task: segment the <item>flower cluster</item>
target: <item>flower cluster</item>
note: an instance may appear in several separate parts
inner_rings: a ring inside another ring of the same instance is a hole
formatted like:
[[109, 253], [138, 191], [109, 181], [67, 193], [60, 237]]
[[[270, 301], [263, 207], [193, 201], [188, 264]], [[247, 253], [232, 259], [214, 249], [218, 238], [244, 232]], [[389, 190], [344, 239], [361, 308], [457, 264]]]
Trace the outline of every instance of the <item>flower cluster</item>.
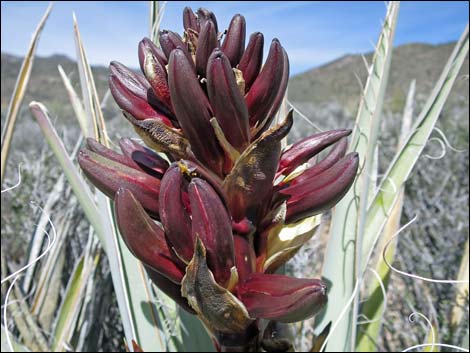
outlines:
[[[112, 95], [148, 148], [127, 138], [120, 141], [121, 154], [105, 147], [92, 139], [88, 139], [87, 146], [79, 155], [79, 163], [90, 181], [114, 201], [117, 220], [121, 234], [131, 252], [144, 264], [153, 282], [189, 312], [197, 314], [217, 343], [223, 346], [256, 346], [260, 318], [291, 323], [315, 315], [327, 301], [326, 285], [317, 279], [299, 279], [273, 273], [292, 257], [301, 245], [281, 241], [278, 235], [282, 228], [323, 212], [334, 206], [349, 189], [357, 172], [358, 156], [354, 153], [346, 154], [348, 130], [334, 130], [313, 135], [283, 149], [281, 143], [293, 125], [292, 111], [278, 124], [271, 126], [278, 112], [285, 94], [289, 76], [288, 56], [278, 40], [272, 40], [267, 58], [263, 65], [264, 34], [253, 32], [245, 48], [246, 27], [244, 17], [238, 14], [233, 17], [227, 31], [220, 32], [214, 13], [200, 8], [196, 13], [187, 7], [183, 13], [184, 37], [170, 31], [160, 31], [158, 46], [146, 37], [139, 44], [137, 51], [143, 76], [116, 62], [111, 63], [109, 83]], [[316, 156], [331, 145], [329, 152], [321, 161]]]

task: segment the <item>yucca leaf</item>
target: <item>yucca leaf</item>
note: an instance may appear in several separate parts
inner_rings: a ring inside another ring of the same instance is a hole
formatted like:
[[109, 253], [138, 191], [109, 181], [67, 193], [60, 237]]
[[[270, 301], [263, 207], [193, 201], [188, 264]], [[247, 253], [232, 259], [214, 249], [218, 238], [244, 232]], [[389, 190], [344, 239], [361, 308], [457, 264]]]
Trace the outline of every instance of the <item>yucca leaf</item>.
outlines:
[[68, 154], [62, 141], [58, 135], [50, 120], [47, 109], [42, 103], [36, 102], [31, 102], [29, 106], [33, 115], [38, 123], [46, 140], [56, 157], [62, 169], [87, 217], [101, 241], [103, 244], [103, 228], [99, 213], [90, 190], [88, 186], [73, 163]]
[[[358, 333], [357, 338], [356, 351], [361, 352], [367, 352], [377, 350], [376, 342], [378, 341], [380, 331], [382, 324], [382, 318], [384, 306], [384, 296], [381, 285], [382, 284], [386, 291], [390, 277], [390, 269], [386, 264], [382, 256], [382, 251], [379, 251], [375, 267], [376, 272], [380, 278], [381, 284], [377, 278], [373, 278], [368, 284], [368, 297], [361, 307], [361, 313], [369, 322], [362, 325]], [[381, 239], [379, 249], [383, 249], [386, 244], [394, 237], [400, 226], [400, 222], [404, 195], [404, 186], [399, 192], [399, 199], [392, 210], [385, 227]], [[400, 136], [397, 148], [398, 150], [405, 141], [410, 131], [413, 113], [415, 86], [416, 81], [413, 79], [408, 93], [404, 111]], [[388, 247], [387, 258], [388, 263], [392, 263], [394, 258], [397, 243], [395, 242]]]
[[[398, 198], [398, 192], [407, 180], [413, 168], [418, 160], [435, 125], [467, 54], [469, 46], [468, 29], [468, 24], [455, 47], [438, 81], [428, 99], [423, 109], [412, 128], [411, 133], [406, 140], [403, 146], [395, 156], [384, 176], [372, 203], [367, 212], [367, 216], [365, 228], [364, 243], [362, 249], [362, 255], [365, 260], [369, 259], [374, 248], [378, 236], [382, 230], [391, 211]], [[362, 261], [362, 271], [368, 261]]]
[[33, 34], [31, 42], [22, 64], [7, 111], [1, 138], [1, 176], [0, 185], [3, 184], [4, 175], [6, 170], [7, 162], [12, 138], [16, 121], [29, 80], [33, 64], [35, 53], [40, 36], [40, 35], [52, 8], [52, 3], [50, 3]]
[[181, 322], [180, 327], [181, 333], [178, 351], [188, 352], [192, 351], [195, 352], [215, 352], [214, 345], [206, 330], [201, 322], [197, 316], [188, 313], [184, 310], [179, 310], [179, 315]]
[[35, 316], [33, 316], [28, 305], [27, 304], [26, 299], [19, 287], [19, 286], [14, 285], [13, 292], [10, 293], [8, 304], [8, 310], [12, 317], [25, 346], [30, 347], [31, 350], [42, 351], [51, 351], [43, 330], [37, 321]]
[[87, 116], [82, 103], [78, 95], [74, 89], [69, 79], [62, 68], [59, 64], [58, 69], [60, 74], [67, 92], [71, 104], [80, 126], [83, 135], [86, 136], [88, 132], [88, 123]]
[[88, 137], [93, 136], [101, 143], [108, 147], [109, 145], [104, 119], [102, 113], [94, 79], [81, 38], [80, 32], [76, 18], [74, 13], [73, 18], [74, 34], [77, 57], [77, 61], [84, 104], [86, 113], [90, 120], [87, 125], [89, 132], [84, 135]]
[[[44, 204], [42, 213], [37, 224], [35, 231], [30, 241], [29, 250], [28, 255], [25, 262], [26, 264], [33, 263], [40, 253], [44, 242], [44, 233], [47, 228], [49, 220], [49, 215], [55, 204], [60, 200], [64, 185], [64, 177], [62, 174], [57, 181]], [[29, 291], [37, 263], [36, 263], [26, 269], [24, 273], [24, 277], [22, 281], [22, 288], [25, 293]], [[36, 294], [40, 291], [39, 287]]]
[[158, 36], [159, 30], [159, 26], [161, 18], [161, 12], [162, 10], [159, 5], [159, 1], [149, 1], [150, 10], [149, 13], [149, 37], [152, 41], [154, 43], [158, 46], [159, 44]]
[[[48, 329], [50, 323], [44, 324], [41, 320], [49, 309], [52, 307], [54, 312], [57, 308], [55, 299], [60, 289], [60, 279], [62, 275], [64, 256], [63, 246], [71, 223], [70, 216], [72, 212], [68, 211], [62, 212], [59, 211], [54, 213], [55, 232], [56, 236], [54, 246], [50, 248], [45, 259], [40, 263], [36, 263], [27, 270], [33, 269], [32, 275], [36, 274], [34, 280], [35, 288], [34, 295], [30, 305], [31, 311], [33, 315], [38, 315], [39, 320], [45, 329]], [[43, 243], [44, 237], [44, 230], [46, 227], [40, 228], [39, 224], [34, 235], [30, 242]], [[63, 174], [59, 181], [63, 187], [65, 180]], [[29, 287], [24, 287], [27, 283], [23, 282], [23, 292], [29, 291]], [[43, 219], [42, 215], [38, 225]], [[44, 218], [48, 219], [48, 214]], [[55, 278], [58, 282], [54, 283]]]
[[431, 326], [430, 326], [426, 335], [426, 338], [424, 343], [429, 344], [429, 346], [423, 348], [423, 352], [439, 352], [441, 347], [437, 346], [433, 346], [434, 344], [439, 342], [439, 329], [438, 324], [436, 320], [432, 318], [431, 321]]
[[467, 239], [461, 261], [460, 268], [458, 273], [457, 280], [462, 281], [467, 281], [467, 283], [460, 283], [456, 285], [456, 293], [454, 302], [455, 304], [452, 309], [450, 318], [451, 324], [454, 328], [458, 326], [462, 321], [465, 316], [465, 304], [468, 299], [469, 295], [469, 254], [469, 239], [467, 235]]
[[467, 330], [466, 334], [464, 336], [461, 341], [461, 346], [466, 349], [468, 350], [469, 348], [469, 330]]
[[377, 186], [370, 181], [369, 176], [373, 168], [373, 157], [376, 146], [377, 136], [384, 96], [390, 65], [394, 34], [399, 7], [399, 2], [390, 2], [381, 34], [379, 38], [362, 99], [359, 107], [356, 124], [351, 140], [350, 151], [355, 151], [360, 154], [359, 173], [354, 184], [346, 195], [333, 211], [332, 223], [323, 270], [323, 276], [333, 284], [329, 293], [329, 303], [325, 313], [318, 324], [323, 327], [327, 322], [332, 321], [335, 328], [334, 339], [328, 342], [327, 351], [348, 351], [354, 349], [355, 325], [355, 316], [357, 308], [357, 299], [353, 308], [348, 311], [343, 319], [335, 326], [341, 312], [348, 302], [352, 294], [358, 274], [357, 268], [361, 261], [360, 255], [361, 241], [368, 201], [368, 193]]
[[86, 284], [89, 276], [94, 266], [93, 258], [82, 255], [80, 258], [73, 271], [67, 286], [59, 311], [53, 336], [54, 338], [51, 349], [53, 351], [66, 351], [66, 345], [72, 337], [80, 309]]
[[[7, 339], [6, 335], [7, 335], [5, 327], [2, 324], [1, 329], [1, 352], [13, 352], [10, 348], [7, 343]], [[25, 346], [15, 340], [11, 333], [9, 333], [11, 342], [13, 349], [14, 352], [30, 352], [30, 349], [29, 349]]]

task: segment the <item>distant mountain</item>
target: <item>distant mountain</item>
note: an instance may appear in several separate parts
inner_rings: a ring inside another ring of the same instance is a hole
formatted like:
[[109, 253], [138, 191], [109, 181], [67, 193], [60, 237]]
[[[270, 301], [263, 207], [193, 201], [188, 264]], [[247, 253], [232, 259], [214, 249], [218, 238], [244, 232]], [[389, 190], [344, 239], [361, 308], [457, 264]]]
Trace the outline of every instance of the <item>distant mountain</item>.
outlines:
[[[61, 65], [71, 80], [77, 90], [79, 90], [79, 81], [78, 70], [76, 62], [64, 55], [54, 55], [47, 57], [35, 57], [31, 76], [25, 96], [24, 103], [26, 104], [33, 100], [41, 101], [57, 114], [64, 114], [68, 117], [73, 113], [57, 67]], [[6, 110], [22, 63], [23, 58], [4, 53], [1, 53], [1, 110], [3, 114]], [[102, 66], [94, 66], [92, 69], [97, 89], [102, 98], [107, 88], [107, 68]]]
[[[365, 85], [367, 74], [363, 58], [370, 64], [372, 60], [372, 53], [366, 53], [364, 58], [360, 55], [347, 55], [324, 65], [295, 76], [291, 78], [289, 88], [289, 98], [299, 106], [311, 119], [319, 121], [326, 120], [331, 113], [336, 116], [335, 123], [343, 117], [351, 118], [357, 109], [361, 91], [359, 80]], [[393, 53], [389, 84], [386, 95], [386, 109], [396, 113], [402, 110], [408, 88], [412, 79], [417, 79], [417, 99], [422, 101], [428, 95], [438, 78], [452, 50], [455, 43], [438, 45], [418, 44], [414, 43], [397, 47]], [[73, 113], [56, 67], [60, 64], [79, 91], [79, 80], [76, 63], [68, 57], [61, 55], [55, 55], [48, 57], [36, 57], [33, 70], [24, 101], [38, 100], [43, 102], [58, 116], [67, 120]], [[4, 115], [23, 59], [2, 52], [1, 57], [1, 110]], [[468, 81], [460, 77], [455, 84], [448, 105], [458, 105], [468, 112], [469, 89]], [[95, 66], [93, 70], [99, 94], [102, 98], [107, 88], [107, 67]], [[469, 75], [468, 57], [460, 75]], [[301, 130], [303, 125], [299, 122], [296, 126]]]
[[[310, 103], [315, 105], [333, 102], [337, 103], [349, 113], [353, 113], [357, 108], [361, 92], [361, 88], [358, 78], [365, 85], [367, 74], [364, 57], [370, 66], [373, 53], [368, 53], [364, 55], [347, 55], [322, 66], [292, 77], [289, 86], [289, 96], [292, 101], [304, 103]], [[393, 52], [389, 81], [386, 96], [386, 108], [394, 110], [401, 110], [412, 78], [416, 80], [417, 99], [424, 99], [430, 92], [442, 71], [448, 58], [453, 50], [455, 43], [451, 43], [439, 45], [432, 45], [415, 43], [396, 47]], [[454, 103], [459, 102], [468, 104], [469, 94], [468, 80], [460, 78], [456, 82], [449, 102]], [[460, 75], [468, 75], [469, 71], [468, 55]]]

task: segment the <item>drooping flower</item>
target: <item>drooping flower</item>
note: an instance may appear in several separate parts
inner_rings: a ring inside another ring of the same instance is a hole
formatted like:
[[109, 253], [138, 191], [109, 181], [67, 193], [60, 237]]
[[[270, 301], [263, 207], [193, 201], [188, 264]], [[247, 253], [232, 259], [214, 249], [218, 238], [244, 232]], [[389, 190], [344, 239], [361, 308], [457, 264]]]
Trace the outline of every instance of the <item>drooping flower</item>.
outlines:
[[[134, 72], [118, 62], [111, 62], [109, 83], [112, 95], [135, 130], [149, 148], [128, 139], [120, 140], [121, 155], [89, 138], [87, 147], [79, 154], [79, 163], [90, 181], [114, 201], [119, 230], [130, 251], [144, 264], [153, 282], [186, 310], [197, 314], [216, 341], [219, 349], [257, 349], [259, 345], [259, 319], [292, 322], [305, 319], [319, 312], [327, 300], [325, 284], [318, 279], [298, 279], [272, 273], [298, 250], [301, 244], [280, 244], [276, 235], [283, 228], [325, 211], [334, 206], [352, 186], [358, 167], [358, 156], [354, 153], [346, 154], [348, 130], [333, 130], [308, 137], [285, 149], [280, 146], [294, 124], [292, 111], [278, 124], [272, 125], [286, 92], [289, 74], [288, 56], [278, 39], [272, 40], [267, 58], [263, 66], [263, 34], [252, 33], [245, 48], [246, 26], [244, 17], [238, 14], [234, 16], [226, 32], [220, 33], [214, 13], [200, 8], [196, 13], [186, 7], [183, 14], [184, 36], [167, 30], [160, 33], [158, 46], [146, 37], [139, 43], [138, 53], [142, 74]], [[312, 158], [331, 146], [330, 153], [320, 161]]]

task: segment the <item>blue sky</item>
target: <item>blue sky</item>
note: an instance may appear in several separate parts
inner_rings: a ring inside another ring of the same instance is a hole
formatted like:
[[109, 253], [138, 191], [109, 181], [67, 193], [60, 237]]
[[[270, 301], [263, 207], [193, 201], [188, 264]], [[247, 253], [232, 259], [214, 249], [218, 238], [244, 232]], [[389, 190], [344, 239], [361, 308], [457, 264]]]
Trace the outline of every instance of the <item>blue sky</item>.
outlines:
[[[194, 10], [202, 6], [212, 10], [217, 16], [220, 28], [226, 28], [233, 14], [240, 13], [246, 17], [248, 34], [255, 31], [263, 32], [268, 46], [273, 37], [278, 37], [289, 54], [292, 75], [335, 59], [345, 54], [371, 51], [377, 39], [386, 8], [384, 2], [324, 2], [284, 1], [280, 2], [262, 1], [204, 1], [171, 1], [167, 3], [161, 28], [182, 32], [182, 9], [189, 4]], [[107, 65], [113, 59], [132, 67], [138, 67], [137, 54], [137, 43], [148, 34], [148, 1], [122, 2], [100, 1], [80, 2], [72, 1], [54, 3], [54, 8], [41, 37], [37, 54], [43, 56], [59, 53], [75, 58], [72, 24], [72, 12], [76, 13], [89, 61], [93, 64]], [[399, 45], [412, 42], [422, 42], [436, 44], [457, 40], [468, 21], [469, 2], [418, 2], [402, 2], [394, 44]], [[33, 32], [48, 3], [39, 1], [1, 1], [1, 51], [24, 56]]]

